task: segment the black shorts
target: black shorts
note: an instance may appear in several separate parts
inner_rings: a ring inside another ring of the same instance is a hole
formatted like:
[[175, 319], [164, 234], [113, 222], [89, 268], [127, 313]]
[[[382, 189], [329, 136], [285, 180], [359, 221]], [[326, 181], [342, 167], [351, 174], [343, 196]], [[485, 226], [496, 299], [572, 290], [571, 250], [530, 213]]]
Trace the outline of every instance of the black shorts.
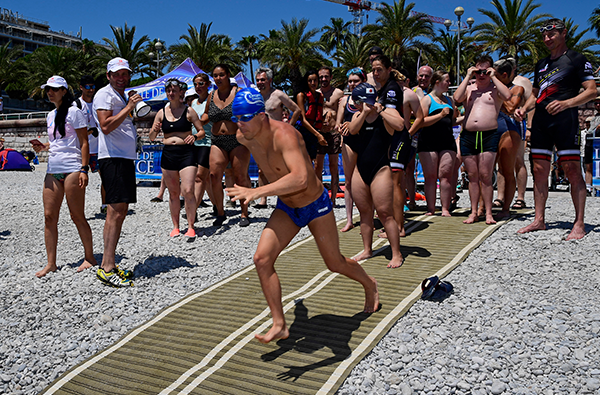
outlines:
[[187, 144], [181, 145], [164, 145], [161, 158], [161, 168], [165, 170], [178, 171], [190, 166], [197, 167], [195, 150], [195, 146]]
[[105, 158], [99, 160], [99, 167], [102, 184], [105, 190], [107, 204], [128, 203], [136, 203], [136, 184], [135, 165], [134, 160], [122, 158]]
[[404, 170], [415, 154], [416, 150], [413, 146], [411, 137], [407, 130], [400, 131], [396, 131], [392, 137], [390, 148], [390, 166], [392, 171]]
[[584, 152], [584, 164], [592, 164], [593, 162], [593, 139], [590, 139], [586, 138]]
[[342, 138], [340, 133], [334, 132], [329, 133], [322, 133], [322, 134], [327, 142], [328, 146], [323, 146], [319, 144], [317, 148], [317, 154], [328, 154], [332, 155], [341, 153], [341, 142]]
[[497, 129], [473, 132], [463, 129], [460, 136], [460, 149], [462, 157], [476, 155], [486, 152], [492, 152], [496, 153], [498, 151], [499, 137]]
[[536, 110], [531, 128], [531, 157], [535, 160], [545, 160], [550, 161], [552, 158], [553, 148], [556, 147], [559, 162], [562, 161], [580, 161], [580, 138], [578, 114], [577, 108], [568, 109], [561, 112], [554, 116], [548, 114], [544, 108], [536, 108]]
[[302, 135], [308, 153], [311, 160], [313, 160], [316, 158], [318, 146], [320, 145], [315, 135], [313, 134], [304, 127], [300, 127], [299, 131]]
[[195, 146], [196, 162], [198, 165], [203, 167], [207, 169], [209, 169], [209, 161], [211, 146]]

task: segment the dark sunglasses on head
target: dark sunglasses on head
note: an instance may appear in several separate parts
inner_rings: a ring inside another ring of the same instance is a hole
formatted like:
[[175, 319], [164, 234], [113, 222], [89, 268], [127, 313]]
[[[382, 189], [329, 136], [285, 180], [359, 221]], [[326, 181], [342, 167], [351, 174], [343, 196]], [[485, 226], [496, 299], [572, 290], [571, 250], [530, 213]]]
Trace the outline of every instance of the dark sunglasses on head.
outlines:
[[94, 89], [96, 88], [94, 84], [87, 84], [83, 86], [85, 87], [84, 88], [87, 90]]
[[53, 91], [56, 92], [61, 88], [57, 87], [54, 87], [46, 86], [44, 89], [45, 92], [49, 92], [47, 91], [51, 90]]
[[478, 70], [474, 71], [474, 74], [483, 75], [489, 74], [488, 73], [488, 71], [486, 70]]
[[564, 29], [564, 26], [553, 24], [554, 25], [549, 25], [540, 27], [540, 32], [543, 33], [547, 31], [550, 31], [554, 29], [560, 29], [560, 30]]
[[240, 122], [247, 122], [253, 119], [258, 113], [253, 113], [255, 114], [248, 114], [236, 116], [235, 115], [231, 117], [231, 121], [235, 123]]

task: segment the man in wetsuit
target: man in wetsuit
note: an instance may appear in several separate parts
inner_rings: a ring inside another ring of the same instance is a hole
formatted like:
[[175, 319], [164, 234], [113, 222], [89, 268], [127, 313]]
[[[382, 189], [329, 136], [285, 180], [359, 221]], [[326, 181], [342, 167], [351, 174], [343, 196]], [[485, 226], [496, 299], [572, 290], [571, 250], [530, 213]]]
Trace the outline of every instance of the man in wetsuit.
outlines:
[[330, 85], [333, 71], [330, 67], [324, 66], [318, 70], [318, 74], [320, 85], [318, 91], [322, 93], [324, 98], [323, 112], [324, 120], [321, 132], [327, 142], [327, 146], [319, 145], [317, 148], [317, 155], [315, 165], [315, 172], [321, 181], [325, 155], [326, 153], [329, 157], [329, 168], [331, 176], [331, 200], [334, 205], [339, 186], [339, 168], [338, 163], [342, 140], [341, 134], [335, 128], [335, 121], [337, 117], [337, 113], [339, 101], [344, 95], [343, 91]]
[[255, 335], [257, 339], [265, 344], [273, 340], [286, 338], [290, 335], [285, 320], [281, 297], [281, 286], [273, 265], [278, 256], [303, 226], [308, 225], [326, 265], [331, 271], [342, 274], [361, 283], [365, 292], [364, 312], [371, 313], [379, 308], [379, 299], [376, 280], [369, 276], [357, 262], [340, 255], [338, 234], [330, 200], [325, 189], [315, 174], [302, 137], [299, 132], [287, 123], [271, 120], [265, 113], [264, 102], [259, 92], [249, 87], [237, 92], [232, 106], [233, 116], [239, 127], [237, 134], [238, 141], [248, 148], [271, 184], [252, 189], [236, 185], [225, 190], [232, 199], [247, 202], [265, 196], [279, 196], [277, 205], [263, 231], [254, 257], [254, 261], [264, 294], [273, 318], [273, 325], [265, 335]]
[[[564, 22], [559, 19], [550, 19], [540, 27], [544, 42], [551, 55], [539, 61], [535, 67], [533, 91], [526, 104], [515, 112], [517, 118], [522, 120], [527, 112], [535, 108], [535, 113], [531, 133], [531, 155], [533, 160], [535, 217], [532, 223], [517, 232], [522, 233], [546, 229], [545, 220], [545, 206], [548, 195], [548, 177], [553, 149], [556, 147], [558, 158], [571, 185], [571, 195], [575, 210], [575, 221], [567, 240], [579, 239], [585, 236], [584, 215], [586, 196], [585, 183], [581, 174], [577, 107], [593, 99], [597, 94], [591, 63], [582, 55], [569, 49], [566, 44], [567, 31]], [[585, 88], [579, 94], [580, 87]]]
[[[284, 105], [292, 113], [289, 122], [293, 126], [301, 115], [300, 110], [296, 103], [292, 100], [283, 91], [273, 88], [272, 84], [273, 78], [273, 72], [270, 68], [260, 67], [257, 71], [255, 76], [257, 87], [263, 97], [265, 104], [265, 112], [272, 120], [282, 121]], [[254, 205], [255, 208], [260, 209], [267, 208], [267, 197], [260, 198], [259, 203]], [[259, 186], [265, 185], [267, 181], [261, 169], [259, 167]]]

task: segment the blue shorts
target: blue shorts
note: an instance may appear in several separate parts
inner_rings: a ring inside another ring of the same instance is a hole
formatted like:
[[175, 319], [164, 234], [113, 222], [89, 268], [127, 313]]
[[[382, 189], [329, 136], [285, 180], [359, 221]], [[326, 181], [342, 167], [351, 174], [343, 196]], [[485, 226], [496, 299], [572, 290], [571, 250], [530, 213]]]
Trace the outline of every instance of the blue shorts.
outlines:
[[324, 188], [322, 195], [318, 199], [306, 206], [298, 208], [294, 208], [290, 207], [284, 203], [278, 198], [276, 209], [279, 209], [285, 212], [297, 226], [301, 228], [307, 225], [313, 220], [329, 213], [332, 211], [332, 203], [329, 197], [328, 191]]

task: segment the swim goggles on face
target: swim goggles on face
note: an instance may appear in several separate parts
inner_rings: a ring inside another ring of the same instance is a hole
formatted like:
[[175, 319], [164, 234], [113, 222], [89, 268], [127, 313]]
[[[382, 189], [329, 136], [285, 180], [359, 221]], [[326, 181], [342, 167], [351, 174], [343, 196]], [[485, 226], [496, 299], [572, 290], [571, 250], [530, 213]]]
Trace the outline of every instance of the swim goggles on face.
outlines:
[[86, 84], [84, 87], [86, 90], [95, 89], [95, 85], [93, 84]]
[[488, 74], [488, 70], [486, 70], [480, 69], [475, 71], [472, 73], [480, 75], [484, 75]]
[[236, 123], [241, 121], [242, 122], [248, 122], [254, 118], [258, 113], [253, 113], [255, 114], [248, 114], [236, 116], [232, 116], [231, 119], [232, 122]]

